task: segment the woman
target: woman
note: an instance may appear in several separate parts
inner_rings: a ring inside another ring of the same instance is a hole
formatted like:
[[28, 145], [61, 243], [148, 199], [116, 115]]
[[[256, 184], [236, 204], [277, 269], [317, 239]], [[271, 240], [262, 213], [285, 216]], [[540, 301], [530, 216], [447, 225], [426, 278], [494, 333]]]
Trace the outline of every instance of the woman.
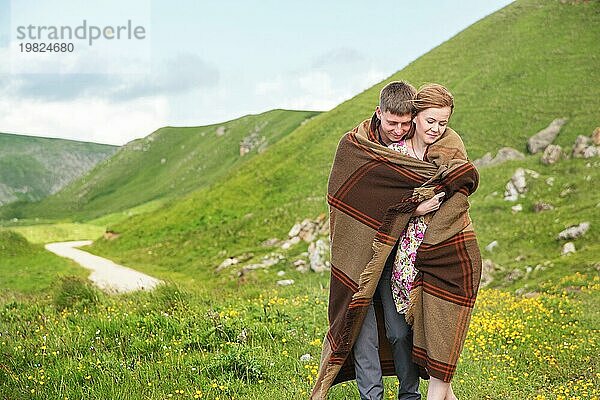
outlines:
[[[394, 149], [408, 156], [423, 161], [427, 161], [427, 153], [429, 146], [439, 140], [446, 131], [447, 125], [454, 107], [453, 97], [445, 87], [435, 84], [429, 84], [420, 88], [414, 100], [415, 114], [413, 119], [414, 127], [405, 139], [394, 145]], [[418, 250], [424, 240], [428, 222], [433, 217], [431, 213], [439, 209], [443, 198], [437, 195], [419, 204], [401, 235], [392, 273], [391, 286], [396, 307], [399, 313], [405, 314], [410, 307], [410, 295], [414, 288], [414, 302], [418, 296], [422, 302], [422, 279], [420, 289], [415, 289], [415, 280], [418, 270], [416, 265]], [[434, 360], [421, 347], [421, 351], [413, 354], [415, 361], [431, 375], [427, 399], [432, 400], [452, 400], [456, 399], [450, 383], [454, 370], [449, 374], [444, 373], [442, 377], [430, 371], [431, 364], [436, 364], [440, 360]], [[463, 348], [464, 334], [459, 327], [460, 340], [454, 344], [454, 366], [460, 352], [457, 347]], [[434, 267], [433, 276], [429, 276], [430, 280], [444, 280], [443, 273]], [[443, 283], [437, 282], [437, 288], [429, 288], [440, 296]], [[474, 274], [471, 266], [458, 274], [463, 278], [465, 274]], [[435, 327], [438, 321], [432, 321], [430, 317], [426, 327]], [[428, 329], [420, 334], [422, 339], [430, 339], [422, 336], [429, 333]], [[431, 343], [431, 340], [421, 340], [419, 345]], [[418, 322], [423, 325], [423, 311]], [[425, 273], [432, 273], [431, 268], [425, 268]], [[412, 315], [407, 315], [407, 319], [414, 318], [414, 309]], [[438, 193], [443, 196], [445, 192]], [[436, 335], [431, 335], [434, 340]]]

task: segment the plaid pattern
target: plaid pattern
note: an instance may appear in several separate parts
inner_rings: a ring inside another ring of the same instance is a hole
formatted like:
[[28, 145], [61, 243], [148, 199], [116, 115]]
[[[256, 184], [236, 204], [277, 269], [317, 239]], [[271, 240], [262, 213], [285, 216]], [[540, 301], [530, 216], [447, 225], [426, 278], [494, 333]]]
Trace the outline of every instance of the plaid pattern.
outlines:
[[[429, 223], [423, 243], [419, 249], [416, 264], [420, 271], [411, 294], [410, 316], [414, 323], [415, 345], [413, 355], [416, 362], [424, 368], [423, 373], [445, 380], [451, 379], [463, 344], [478, 286], [481, 262], [469, 215], [467, 197], [477, 189], [478, 175], [473, 165], [467, 161], [466, 152], [459, 136], [449, 127], [439, 140], [428, 148], [425, 162], [405, 156], [378, 142], [377, 120], [374, 116], [343, 136], [339, 143], [329, 180], [327, 197], [330, 208], [331, 240], [331, 273], [328, 315], [329, 328], [323, 344], [320, 369], [311, 395], [311, 399], [326, 399], [329, 388], [334, 384], [355, 378], [352, 348], [361, 328], [364, 317], [374, 294], [385, 263], [406, 224], [419, 203], [442, 191], [446, 192], [446, 199]], [[395, 375], [390, 345], [385, 337], [383, 316], [376, 298], [375, 303], [380, 342], [380, 360], [384, 375]], [[429, 309], [443, 311], [448, 318], [440, 322]]]

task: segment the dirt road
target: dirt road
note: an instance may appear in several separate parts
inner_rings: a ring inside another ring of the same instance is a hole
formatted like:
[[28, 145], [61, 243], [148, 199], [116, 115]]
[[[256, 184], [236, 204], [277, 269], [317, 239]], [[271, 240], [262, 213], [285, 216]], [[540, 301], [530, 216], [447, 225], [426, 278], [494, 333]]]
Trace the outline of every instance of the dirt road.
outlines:
[[124, 293], [139, 290], [151, 290], [162, 281], [126, 267], [116, 264], [109, 260], [75, 248], [91, 244], [91, 240], [86, 241], [79, 241], [63, 242], [46, 244], [45, 248], [49, 251], [60, 256], [73, 260], [85, 268], [92, 271], [89, 279], [95, 283], [98, 287], [107, 292], [112, 293]]

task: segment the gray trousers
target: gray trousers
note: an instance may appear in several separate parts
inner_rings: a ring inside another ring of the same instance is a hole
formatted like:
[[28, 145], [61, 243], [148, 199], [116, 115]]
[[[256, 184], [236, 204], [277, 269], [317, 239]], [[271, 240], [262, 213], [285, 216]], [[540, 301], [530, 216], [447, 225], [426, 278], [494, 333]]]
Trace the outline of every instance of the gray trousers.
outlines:
[[[395, 251], [393, 251], [382, 273], [377, 289], [382, 302], [385, 322], [386, 336], [391, 345], [393, 354], [396, 375], [399, 381], [398, 400], [405, 400], [422, 399], [419, 390], [419, 381], [418, 368], [412, 361], [411, 355], [412, 349], [412, 332], [410, 327], [406, 322], [403, 314], [399, 314], [396, 310], [391, 291], [390, 279]], [[378, 353], [379, 343], [376, 319], [374, 308], [371, 304], [356, 342], [353, 351], [357, 384], [361, 400], [383, 400], [383, 389], [382, 372]]]

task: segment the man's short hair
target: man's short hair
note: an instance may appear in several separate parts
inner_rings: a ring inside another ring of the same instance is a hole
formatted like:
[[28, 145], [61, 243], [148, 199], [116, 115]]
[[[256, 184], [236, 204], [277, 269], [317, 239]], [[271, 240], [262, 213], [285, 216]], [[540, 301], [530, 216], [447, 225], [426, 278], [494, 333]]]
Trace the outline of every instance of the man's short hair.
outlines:
[[416, 89], [410, 84], [404, 81], [393, 81], [385, 86], [380, 93], [379, 105], [382, 112], [389, 112], [392, 114], [400, 116], [408, 114], [413, 114], [414, 109], [412, 101], [416, 94]]

